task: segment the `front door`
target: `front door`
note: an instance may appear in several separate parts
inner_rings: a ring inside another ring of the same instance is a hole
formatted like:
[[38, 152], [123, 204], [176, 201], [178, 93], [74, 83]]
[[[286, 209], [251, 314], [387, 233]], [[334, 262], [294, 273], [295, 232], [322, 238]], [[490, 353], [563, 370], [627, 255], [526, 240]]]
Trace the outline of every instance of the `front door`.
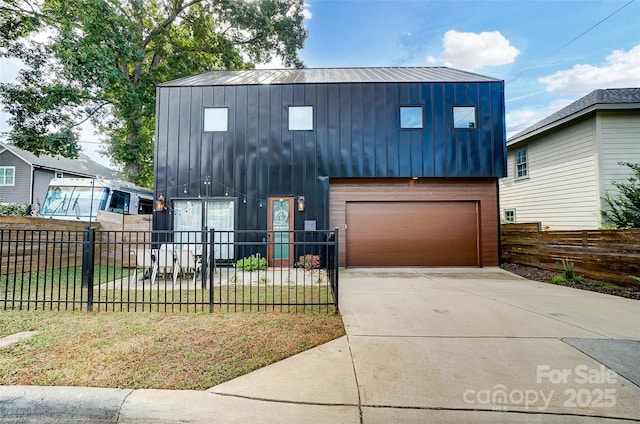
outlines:
[[293, 197], [268, 197], [268, 247], [267, 258], [269, 266], [282, 267], [290, 267], [293, 263], [293, 241], [294, 217], [294, 201]]

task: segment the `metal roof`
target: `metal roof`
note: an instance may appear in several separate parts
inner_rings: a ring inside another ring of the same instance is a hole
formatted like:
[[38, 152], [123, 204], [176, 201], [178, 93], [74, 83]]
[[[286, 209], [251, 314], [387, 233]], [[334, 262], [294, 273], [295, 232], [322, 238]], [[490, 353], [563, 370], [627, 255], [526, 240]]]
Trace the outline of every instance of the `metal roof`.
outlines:
[[451, 68], [443, 67], [379, 67], [375, 68], [326, 68], [304, 69], [263, 69], [228, 71], [212, 71], [167, 82], [159, 85], [164, 87], [181, 86], [204, 86], [286, 84], [348, 83], [386, 83], [409, 82], [415, 83], [434, 82], [502, 82], [500, 80], [485, 76]]
[[601, 110], [640, 109], [640, 88], [620, 88], [618, 89], [597, 89], [560, 110], [554, 113], [522, 131], [509, 139], [507, 144], [512, 145], [518, 143], [529, 137], [549, 130], [559, 125], [564, 124], [596, 110]]
[[0, 143], [0, 154], [3, 148], [12, 153], [24, 161], [35, 167], [65, 172], [77, 175], [92, 177], [100, 176], [108, 178], [121, 179], [121, 174], [117, 171], [102, 165], [92, 160], [87, 156], [81, 153], [77, 159], [71, 159], [60, 156], [49, 156], [45, 155], [37, 156], [30, 152], [16, 147], [10, 144]]

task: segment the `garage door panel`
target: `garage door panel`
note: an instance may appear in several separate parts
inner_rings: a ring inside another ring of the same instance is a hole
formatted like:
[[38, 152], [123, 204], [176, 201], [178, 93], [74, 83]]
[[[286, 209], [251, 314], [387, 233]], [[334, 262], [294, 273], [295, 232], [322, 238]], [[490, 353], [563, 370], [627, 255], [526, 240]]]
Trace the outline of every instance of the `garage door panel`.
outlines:
[[477, 239], [478, 239], [476, 202], [347, 202], [346, 207], [347, 232], [346, 236], [347, 258], [347, 266], [473, 266], [478, 265]]

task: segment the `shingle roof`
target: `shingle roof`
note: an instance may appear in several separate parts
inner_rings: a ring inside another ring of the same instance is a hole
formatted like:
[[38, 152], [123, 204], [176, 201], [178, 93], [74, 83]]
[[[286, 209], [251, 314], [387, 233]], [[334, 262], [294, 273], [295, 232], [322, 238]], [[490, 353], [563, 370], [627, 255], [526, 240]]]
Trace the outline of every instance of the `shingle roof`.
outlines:
[[111, 179], [118, 179], [122, 177], [119, 172], [104, 166], [90, 159], [87, 155], [81, 154], [78, 159], [71, 159], [60, 156], [44, 156], [46, 155], [37, 156], [30, 152], [18, 148], [10, 144], [0, 143], [0, 149], [4, 148], [30, 164], [34, 166], [54, 170], [90, 177], [100, 176]]
[[376, 68], [321, 68], [299, 69], [263, 69], [228, 71], [212, 71], [167, 82], [159, 86], [205, 86], [228, 85], [293, 84], [312, 83], [324, 83], [409, 82], [497, 82], [502, 80], [451, 68], [443, 67], [378, 67]]
[[585, 114], [599, 108], [604, 109], [636, 109], [640, 108], [640, 88], [620, 88], [618, 89], [597, 89], [560, 110], [554, 113], [522, 131], [509, 139], [507, 144], [513, 144], [520, 141], [528, 136], [549, 130], [560, 124], [584, 115]]

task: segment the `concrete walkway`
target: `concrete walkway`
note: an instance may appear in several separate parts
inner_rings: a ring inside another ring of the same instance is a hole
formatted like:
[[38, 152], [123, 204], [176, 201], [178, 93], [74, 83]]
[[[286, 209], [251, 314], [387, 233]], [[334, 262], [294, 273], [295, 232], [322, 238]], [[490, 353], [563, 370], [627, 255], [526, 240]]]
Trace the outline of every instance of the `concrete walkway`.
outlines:
[[412, 423], [416, 422], [545, 423], [640, 423], [640, 302], [596, 293], [528, 281], [496, 268], [470, 269], [351, 269], [340, 271], [341, 308], [347, 336], [202, 392], [180, 391], [26, 387], [0, 387], [0, 422], [201, 423], [271, 423], [290, 422], [321, 423]]

